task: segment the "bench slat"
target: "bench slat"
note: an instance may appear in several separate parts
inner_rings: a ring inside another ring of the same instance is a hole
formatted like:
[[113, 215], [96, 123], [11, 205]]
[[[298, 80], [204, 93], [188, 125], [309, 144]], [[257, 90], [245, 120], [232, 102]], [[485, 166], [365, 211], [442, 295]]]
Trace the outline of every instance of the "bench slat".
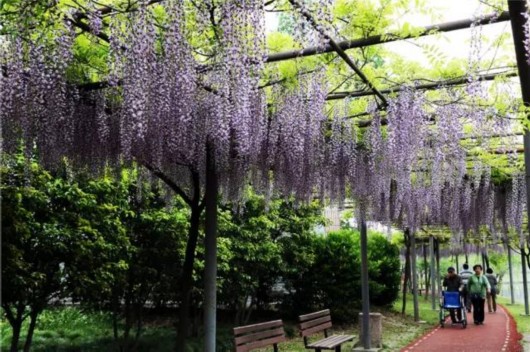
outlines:
[[307, 348], [315, 349], [319, 348], [320, 349], [333, 349], [339, 345], [340, 345], [346, 342], [353, 340], [355, 336], [351, 335], [333, 335], [333, 336], [317, 341], [308, 345]]
[[270, 328], [279, 327], [283, 325], [283, 324], [282, 320], [278, 320], [274, 321], [269, 322], [250, 325], [239, 327], [234, 328], [233, 331], [234, 335], [239, 335], [255, 331], [264, 330]]
[[285, 336], [278, 336], [276, 337], [262, 340], [238, 346], [236, 346], [236, 352], [245, 352], [262, 347], [263, 347], [286, 341], [286, 340]]
[[315, 348], [329, 348], [329, 346], [331, 346], [335, 344], [335, 341], [337, 341], [339, 336], [338, 335], [334, 335], [314, 342], [312, 344], [308, 345], [308, 347]]
[[300, 324], [300, 329], [302, 330], [324, 323], [328, 321], [331, 321], [331, 317], [332, 316], [328, 315], [326, 316], [312, 320], [301, 323]]
[[328, 321], [328, 322], [300, 331], [300, 335], [303, 337], [308, 336], [315, 333], [332, 327], [332, 325], [331, 321]]
[[305, 322], [306, 320], [317, 319], [315, 318], [320, 318], [321, 316], [330, 315], [330, 311], [331, 310], [328, 309], [324, 310], [299, 316], [299, 321], [301, 322]]
[[267, 330], [259, 332], [257, 332], [247, 335], [240, 336], [235, 338], [235, 344], [238, 345], [254, 341], [262, 340], [265, 338], [269, 338], [277, 336], [282, 336], [284, 335], [284, 331], [283, 327], [279, 327], [272, 330]]

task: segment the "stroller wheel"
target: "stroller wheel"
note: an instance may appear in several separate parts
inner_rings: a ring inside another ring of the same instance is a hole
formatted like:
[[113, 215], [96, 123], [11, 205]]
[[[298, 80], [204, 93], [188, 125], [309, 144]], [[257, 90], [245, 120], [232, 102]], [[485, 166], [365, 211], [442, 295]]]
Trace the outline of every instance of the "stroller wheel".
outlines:
[[464, 319], [462, 322], [462, 323], [464, 330], [467, 326], [467, 320]]

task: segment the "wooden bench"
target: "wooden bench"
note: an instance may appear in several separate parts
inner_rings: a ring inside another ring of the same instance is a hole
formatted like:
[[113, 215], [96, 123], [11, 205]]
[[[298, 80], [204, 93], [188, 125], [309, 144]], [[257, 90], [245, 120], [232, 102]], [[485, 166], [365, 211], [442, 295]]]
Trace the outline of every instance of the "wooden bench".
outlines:
[[237, 327], [233, 329], [235, 350], [237, 352], [244, 352], [268, 346], [273, 346], [275, 352], [279, 350], [277, 344], [286, 340], [282, 319], [273, 321], [257, 324]]
[[[350, 341], [354, 339], [354, 335], [338, 335], [328, 336], [327, 330], [332, 327], [332, 323], [329, 309], [300, 316], [299, 317], [299, 323], [300, 334], [303, 338], [306, 349], [313, 349], [317, 352], [324, 350], [334, 350], [337, 352], [341, 352], [341, 345], [346, 342]], [[308, 344], [308, 336], [321, 332], [323, 330], [325, 338], [312, 343]]]

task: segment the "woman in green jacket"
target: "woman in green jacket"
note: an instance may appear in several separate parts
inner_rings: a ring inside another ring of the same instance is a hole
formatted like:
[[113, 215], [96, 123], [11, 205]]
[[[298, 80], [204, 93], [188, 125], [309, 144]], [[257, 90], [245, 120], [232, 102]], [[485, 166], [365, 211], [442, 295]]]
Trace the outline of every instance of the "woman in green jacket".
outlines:
[[477, 325], [482, 325], [484, 320], [484, 309], [485, 301], [487, 294], [491, 292], [491, 288], [489, 283], [486, 277], [482, 273], [482, 266], [478, 264], [473, 267], [475, 274], [470, 277], [468, 281], [468, 287], [469, 293], [473, 307], [473, 313], [474, 323]]

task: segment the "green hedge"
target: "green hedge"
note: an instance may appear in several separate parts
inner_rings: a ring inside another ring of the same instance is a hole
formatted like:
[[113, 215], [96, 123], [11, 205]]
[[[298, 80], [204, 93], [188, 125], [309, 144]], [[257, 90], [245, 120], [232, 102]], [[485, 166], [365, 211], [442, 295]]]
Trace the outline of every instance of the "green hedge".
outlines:
[[[302, 275], [288, 283], [292, 293], [285, 300], [285, 310], [289, 307], [294, 310], [293, 314], [299, 314], [319, 309], [331, 308], [334, 320], [343, 322], [355, 321], [361, 306], [361, 278], [360, 237], [358, 231], [348, 230], [342, 230], [319, 237], [315, 237], [309, 250], [314, 254], [314, 261], [308, 270], [304, 270]], [[369, 233], [368, 245], [369, 277], [370, 283], [370, 298], [371, 304], [381, 306], [390, 306], [398, 296], [400, 276], [400, 269], [399, 254], [397, 246], [390, 243], [381, 235], [376, 233]]]

